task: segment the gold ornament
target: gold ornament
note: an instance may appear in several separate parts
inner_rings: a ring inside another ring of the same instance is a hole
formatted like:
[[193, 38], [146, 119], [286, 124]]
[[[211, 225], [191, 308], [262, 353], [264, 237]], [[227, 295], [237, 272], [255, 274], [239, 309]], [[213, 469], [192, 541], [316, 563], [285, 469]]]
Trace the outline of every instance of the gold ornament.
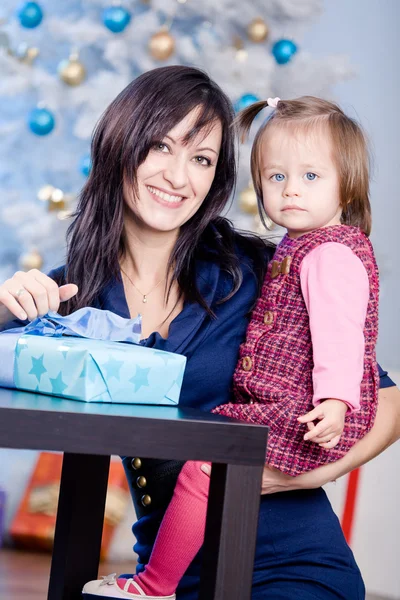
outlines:
[[38, 57], [39, 53], [39, 49], [35, 47], [28, 47], [25, 52], [23, 56], [19, 58], [20, 62], [21, 62], [28, 65], [32, 65], [35, 59]]
[[58, 72], [61, 80], [65, 83], [70, 86], [78, 86], [85, 80], [86, 76], [86, 70], [84, 66], [79, 59], [79, 55], [75, 52], [70, 55], [68, 59], [61, 61], [58, 67]]
[[148, 48], [151, 55], [155, 60], [166, 60], [171, 57], [175, 50], [175, 40], [168, 30], [164, 28], [152, 35], [149, 41]]
[[244, 43], [241, 37], [237, 35], [234, 35], [233, 40], [233, 46], [234, 46], [236, 50], [243, 50], [244, 48]]
[[233, 46], [236, 50], [236, 57], [235, 57], [237, 62], [242, 63], [246, 62], [246, 61], [248, 57], [248, 53], [244, 47], [244, 43], [243, 41], [239, 36], [235, 35], [233, 38]]
[[37, 195], [38, 199], [42, 201], [47, 203], [47, 208], [49, 212], [56, 211], [54, 212], [63, 211], [66, 209], [66, 197], [63, 191], [60, 189], [50, 185], [45, 185], [39, 190]]
[[37, 197], [40, 201], [44, 202], [48, 202], [50, 199], [52, 194], [55, 189], [54, 186], [50, 185], [45, 185], [38, 190]]
[[32, 251], [21, 256], [20, 261], [20, 266], [24, 271], [28, 271], [32, 269], [36, 269], [40, 270], [43, 264], [43, 259], [40, 253], [34, 248]]
[[266, 40], [269, 32], [268, 26], [262, 18], [258, 17], [251, 22], [248, 26], [247, 31], [248, 36], [251, 41], [256, 43], [260, 43]]
[[239, 196], [239, 205], [241, 210], [246, 213], [254, 215], [258, 213], [258, 206], [256, 193], [253, 186], [252, 182], [249, 182], [249, 186], [242, 190]]

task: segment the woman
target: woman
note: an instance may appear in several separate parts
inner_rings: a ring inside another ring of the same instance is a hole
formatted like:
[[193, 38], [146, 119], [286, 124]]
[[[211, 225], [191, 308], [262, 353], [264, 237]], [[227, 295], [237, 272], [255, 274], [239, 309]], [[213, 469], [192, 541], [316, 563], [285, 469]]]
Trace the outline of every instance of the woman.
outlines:
[[[143, 346], [185, 354], [188, 358], [180, 404], [208, 411], [229, 399], [232, 375], [263, 270], [272, 252], [256, 239], [238, 235], [220, 215], [229, 200], [235, 181], [235, 159], [231, 105], [225, 95], [204, 73], [189, 67], [166, 67], [146, 73], [130, 84], [108, 108], [95, 130], [92, 147], [92, 169], [69, 232], [69, 246], [66, 267], [50, 273], [50, 278], [36, 271], [18, 273], [0, 287], [0, 300], [3, 304], [3, 323], [10, 314], [31, 319], [61, 305], [63, 314], [87, 305], [114, 311], [124, 317], [143, 315]], [[399, 400], [393, 392], [392, 383], [383, 373], [382, 384], [390, 388], [382, 398], [376, 425], [369, 435], [369, 444], [362, 440], [343, 460], [291, 481], [266, 469], [264, 483], [254, 575], [253, 598], [293, 599], [364, 598], [362, 578], [324, 492], [316, 487], [375, 455], [399, 436]], [[147, 561], [161, 520], [170, 499], [182, 463], [127, 457], [123, 461], [139, 520], [133, 525], [140, 570]], [[179, 600], [193, 600], [197, 597], [201, 557], [197, 556], [181, 583], [177, 596]], [[97, 585], [95, 593], [84, 593], [85, 600], [105, 595], [110, 596], [110, 587]], [[296, 490], [286, 494], [267, 494], [284, 488]]]

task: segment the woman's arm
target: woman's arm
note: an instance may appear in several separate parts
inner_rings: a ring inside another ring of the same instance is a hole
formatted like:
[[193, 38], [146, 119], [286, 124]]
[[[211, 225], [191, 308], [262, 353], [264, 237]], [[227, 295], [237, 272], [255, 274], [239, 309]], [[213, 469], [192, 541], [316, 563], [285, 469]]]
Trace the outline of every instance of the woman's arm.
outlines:
[[307, 473], [295, 477], [291, 477], [267, 466], [264, 469], [262, 488], [262, 494], [266, 494], [303, 489], [317, 488], [346, 474], [364, 464], [376, 456], [400, 438], [400, 391], [396, 386], [380, 388], [377, 414], [373, 427], [367, 435], [355, 444], [345, 456], [336, 462], [325, 465]]

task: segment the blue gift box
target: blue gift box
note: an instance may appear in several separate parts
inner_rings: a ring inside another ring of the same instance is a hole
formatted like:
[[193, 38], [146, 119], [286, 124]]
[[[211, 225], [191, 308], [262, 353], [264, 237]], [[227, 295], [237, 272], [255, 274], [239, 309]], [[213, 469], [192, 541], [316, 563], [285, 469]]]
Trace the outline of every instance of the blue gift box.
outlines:
[[[110, 312], [93, 309], [82, 309], [85, 317], [76, 318], [71, 330], [72, 315], [63, 318], [52, 313], [25, 328], [0, 334], [0, 349], [4, 358], [4, 348], [12, 353], [12, 360], [6, 358], [0, 370], [0, 385], [70, 398], [87, 402], [106, 402], [136, 404], [178, 405], [186, 360], [184, 356], [140, 346], [133, 341], [139, 339], [140, 331], [132, 333], [137, 322], [112, 315], [113, 322], [106, 324], [105, 319], [110, 318]], [[83, 337], [90, 330], [91, 335], [104, 339], [91, 339]], [[122, 339], [120, 341], [108, 341], [105, 336]], [[120, 329], [116, 335], [115, 318]], [[95, 328], [93, 324], [93, 314], [95, 318]]]

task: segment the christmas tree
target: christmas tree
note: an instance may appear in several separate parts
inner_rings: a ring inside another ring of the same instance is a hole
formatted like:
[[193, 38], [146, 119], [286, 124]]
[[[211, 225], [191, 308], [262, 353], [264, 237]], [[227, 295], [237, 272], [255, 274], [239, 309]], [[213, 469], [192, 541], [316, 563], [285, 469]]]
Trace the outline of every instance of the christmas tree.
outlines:
[[[300, 45], [304, 31], [323, 9], [322, 0], [202, 0], [127, 0], [118, 4], [108, 0], [71, 0], [61, 3], [48, 0], [18, 4], [13, 0], [3, 0], [0, 10], [0, 67], [2, 74], [0, 85], [0, 131], [2, 140], [0, 152], [0, 282], [18, 269], [40, 268], [45, 271], [62, 262], [65, 252], [65, 232], [78, 195], [90, 168], [90, 139], [93, 127], [105, 108], [128, 83], [142, 72], [160, 65], [187, 64], [205, 69], [229, 95], [237, 111], [260, 98], [275, 97], [290, 98], [304, 94], [331, 97], [333, 85], [351, 74], [346, 58], [341, 56], [324, 58], [313, 57]], [[249, 167], [250, 141], [241, 148], [238, 196], [233, 202], [229, 215], [240, 227], [257, 230], [255, 195], [249, 184]]]

